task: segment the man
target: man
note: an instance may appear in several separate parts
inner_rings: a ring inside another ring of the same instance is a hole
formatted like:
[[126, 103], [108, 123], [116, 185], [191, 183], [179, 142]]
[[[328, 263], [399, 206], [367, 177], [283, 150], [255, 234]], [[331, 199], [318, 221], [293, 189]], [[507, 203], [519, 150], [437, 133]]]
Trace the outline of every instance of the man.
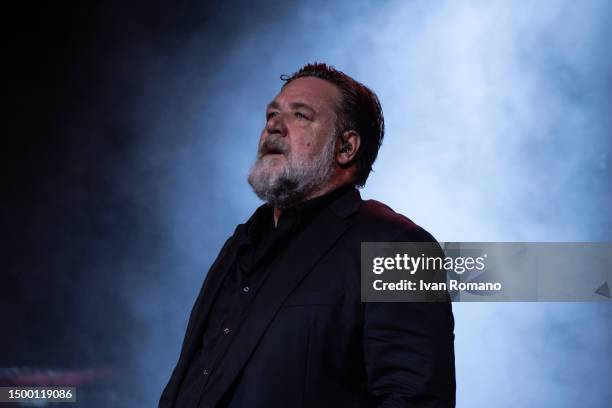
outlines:
[[356, 186], [364, 186], [384, 137], [384, 121], [377, 95], [345, 74], [323, 64], [308, 64], [290, 77], [281, 77], [286, 83], [266, 109], [266, 123], [259, 142], [257, 158], [248, 179], [256, 194], [265, 202], [246, 223], [238, 226], [212, 265], [191, 314], [179, 361], [160, 399], [159, 407], [225, 407], [238, 408], [313, 407], [453, 407], [455, 402], [453, 319], [450, 303], [362, 303], [360, 299], [360, 243], [370, 241], [436, 241], [426, 231], [377, 201], [362, 201]]

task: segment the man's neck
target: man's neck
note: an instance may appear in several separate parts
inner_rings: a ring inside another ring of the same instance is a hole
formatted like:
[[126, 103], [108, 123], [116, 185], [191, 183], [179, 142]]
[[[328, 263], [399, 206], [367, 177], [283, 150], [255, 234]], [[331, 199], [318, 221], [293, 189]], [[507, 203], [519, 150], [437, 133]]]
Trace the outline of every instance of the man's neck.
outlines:
[[275, 206], [273, 214], [274, 222], [274, 226], [276, 227], [281, 214], [282, 214], [282, 210], [276, 207]]

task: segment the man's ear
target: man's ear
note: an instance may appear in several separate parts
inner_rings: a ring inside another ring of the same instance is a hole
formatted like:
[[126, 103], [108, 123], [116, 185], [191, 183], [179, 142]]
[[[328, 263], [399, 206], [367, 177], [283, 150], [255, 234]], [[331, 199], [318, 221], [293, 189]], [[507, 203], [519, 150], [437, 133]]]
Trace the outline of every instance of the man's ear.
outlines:
[[342, 133], [338, 139], [337, 144], [337, 150], [336, 159], [339, 164], [344, 167], [351, 163], [355, 157], [359, 149], [360, 145], [360, 135], [354, 130], [349, 130]]

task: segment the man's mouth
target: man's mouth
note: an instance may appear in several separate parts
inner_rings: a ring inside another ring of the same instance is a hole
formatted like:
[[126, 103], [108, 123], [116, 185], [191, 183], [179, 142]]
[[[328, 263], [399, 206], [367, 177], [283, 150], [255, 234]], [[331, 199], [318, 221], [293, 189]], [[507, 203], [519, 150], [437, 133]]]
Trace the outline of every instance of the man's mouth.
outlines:
[[269, 148], [264, 151], [264, 156], [267, 155], [282, 155], [285, 153], [279, 149], [273, 148]]

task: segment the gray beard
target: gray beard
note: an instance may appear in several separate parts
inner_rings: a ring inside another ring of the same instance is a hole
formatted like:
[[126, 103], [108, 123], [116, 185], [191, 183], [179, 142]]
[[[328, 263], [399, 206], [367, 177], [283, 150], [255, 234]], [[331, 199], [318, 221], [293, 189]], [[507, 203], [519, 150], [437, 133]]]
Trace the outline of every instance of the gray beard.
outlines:
[[332, 177], [334, 170], [335, 138], [330, 138], [331, 140], [324, 148], [322, 152], [311, 162], [293, 161], [289, 152], [287, 162], [283, 168], [273, 173], [265, 163], [263, 157], [259, 156], [251, 169], [248, 179], [249, 183], [258, 197], [272, 206], [281, 209], [289, 208], [300, 203], [316, 188], [326, 183]]

